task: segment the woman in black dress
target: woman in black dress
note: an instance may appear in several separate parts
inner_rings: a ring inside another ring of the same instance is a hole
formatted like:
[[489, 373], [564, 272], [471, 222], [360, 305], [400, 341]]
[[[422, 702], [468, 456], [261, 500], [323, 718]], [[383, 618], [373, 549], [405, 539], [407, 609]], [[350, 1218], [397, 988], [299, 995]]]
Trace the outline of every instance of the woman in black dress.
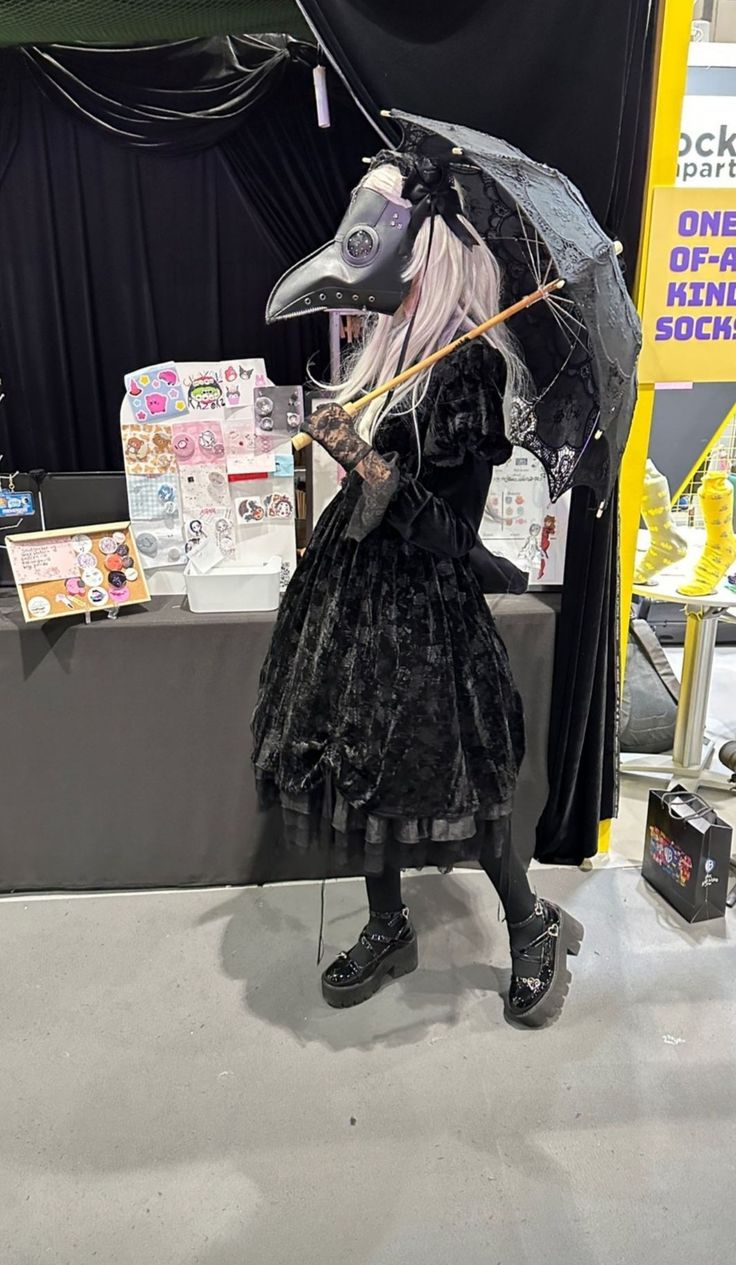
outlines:
[[[510, 839], [510, 812], [524, 747], [523, 714], [506, 655], [471, 562], [494, 467], [512, 455], [504, 429], [504, 407], [526, 387], [523, 366], [503, 325], [361, 413], [358, 425], [336, 402], [316, 412], [307, 423], [308, 432], [348, 471], [341, 490], [323, 513], [283, 601], [262, 675], [253, 725], [255, 769], [263, 804], [281, 803], [286, 841], [304, 847], [328, 836], [333, 852], [365, 874], [370, 917], [356, 944], [328, 967], [321, 978], [325, 999], [333, 1006], [353, 1005], [373, 995], [384, 977], [403, 975], [417, 966], [417, 938], [401, 894], [401, 868], [479, 860], [503, 902], [510, 937], [512, 977], [506, 1012], [521, 1023], [540, 1025], [560, 1010], [567, 988], [566, 954], [578, 952], [583, 930], [567, 913], [534, 895]], [[343, 401], [356, 397], [499, 309], [497, 263], [465, 219], [447, 171], [434, 162], [382, 153], [357, 191], [333, 242], [285, 276], [268, 301], [270, 319], [325, 307], [365, 306], [383, 314], [372, 317], [364, 344], [340, 390]]]

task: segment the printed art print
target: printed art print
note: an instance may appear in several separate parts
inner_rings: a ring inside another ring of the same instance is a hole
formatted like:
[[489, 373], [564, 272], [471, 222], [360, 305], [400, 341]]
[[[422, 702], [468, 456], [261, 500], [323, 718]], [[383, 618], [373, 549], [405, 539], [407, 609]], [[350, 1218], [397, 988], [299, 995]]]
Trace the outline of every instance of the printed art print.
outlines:
[[127, 474], [131, 476], [176, 473], [176, 461], [172, 448], [172, 427], [166, 423], [146, 424], [138, 422], [122, 421], [121, 432], [124, 462]]
[[222, 374], [219, 362], [181, 362], [179, 368], [187, 405], [190, 416], [206, 415], [220, 417], [226, 405], [226, 398], [223, 386]]
[[254, 388], [266, 385], [267, 379], [264, 360], [260, 358], [247, 359], [223, 360], [219, 366], [226, 407], [235, 408], [253, 404]]

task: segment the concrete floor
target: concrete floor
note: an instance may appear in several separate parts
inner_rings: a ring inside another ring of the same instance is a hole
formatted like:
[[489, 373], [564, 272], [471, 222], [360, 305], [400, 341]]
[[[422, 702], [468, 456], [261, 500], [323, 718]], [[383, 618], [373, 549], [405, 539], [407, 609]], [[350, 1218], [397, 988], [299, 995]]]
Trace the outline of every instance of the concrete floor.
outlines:
[[[0, 1260], [8, 1265], [445, 1265], [722, 1265], [733, 1259], [732, 1204], [736, 1180], [736, 966], [733, 917], [690, 930], [645, 889], [634, 869], [613, 868], [586, 874], [550, 870], [536, 876], [541, 893], [563, 900], [589, 928], [568, 1007], [560, 1022], [545, 1032], [516, 1031], [503, 1021], [499, 990], [506, 981], [504, 933], [484, 875], [420, 876], [406, 884], [421, 936], [421, 969], [357, 1010], [337, 1013], [322, 1006], [314, 958], [319, 910], [318, 886], [4, 901], [1, 907], [2, 1013], [0, 1035]], [[362, 918], [361, 885], [346, 882], [328, 887], [328, 951], [349, 943]]]

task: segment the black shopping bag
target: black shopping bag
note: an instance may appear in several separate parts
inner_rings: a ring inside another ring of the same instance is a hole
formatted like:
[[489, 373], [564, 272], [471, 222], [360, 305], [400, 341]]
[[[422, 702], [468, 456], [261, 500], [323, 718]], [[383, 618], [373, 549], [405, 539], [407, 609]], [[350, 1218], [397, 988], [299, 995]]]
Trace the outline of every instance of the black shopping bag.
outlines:
[[732, 829], [701, 797], [680, 787], [667, 791], [650, 790], [642, 872], [643, 876], [687, 922], [693, 923], [723, 916], [726, 909]]

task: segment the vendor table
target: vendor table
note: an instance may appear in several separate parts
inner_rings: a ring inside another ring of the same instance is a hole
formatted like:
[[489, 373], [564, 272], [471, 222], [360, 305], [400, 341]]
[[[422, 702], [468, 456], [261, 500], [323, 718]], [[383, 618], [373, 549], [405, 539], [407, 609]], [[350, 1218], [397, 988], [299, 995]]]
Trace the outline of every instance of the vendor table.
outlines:
[[[181, 597], [157, 597], [147, 607], [121, 611], [115, 621], [97, 615], [89, 626], [75, 618], [26, 627], [14, 593], [0, 594], [0, 775], [0, 890], [87, 890], [258, 883], [322, 876], [325, 861], [276, 849], [278, 815], [258, 813], [253, 785], [249, 723], [274, 618], [271, 614], [194, 615]], [[524, 855], [532, 856], [535, 826], [547, 798], [547, 747], [557, 599], [555, 595], [489, 598], [508, 651], [527, 714], [528, 748], [518, 790], [513, 832]]]

